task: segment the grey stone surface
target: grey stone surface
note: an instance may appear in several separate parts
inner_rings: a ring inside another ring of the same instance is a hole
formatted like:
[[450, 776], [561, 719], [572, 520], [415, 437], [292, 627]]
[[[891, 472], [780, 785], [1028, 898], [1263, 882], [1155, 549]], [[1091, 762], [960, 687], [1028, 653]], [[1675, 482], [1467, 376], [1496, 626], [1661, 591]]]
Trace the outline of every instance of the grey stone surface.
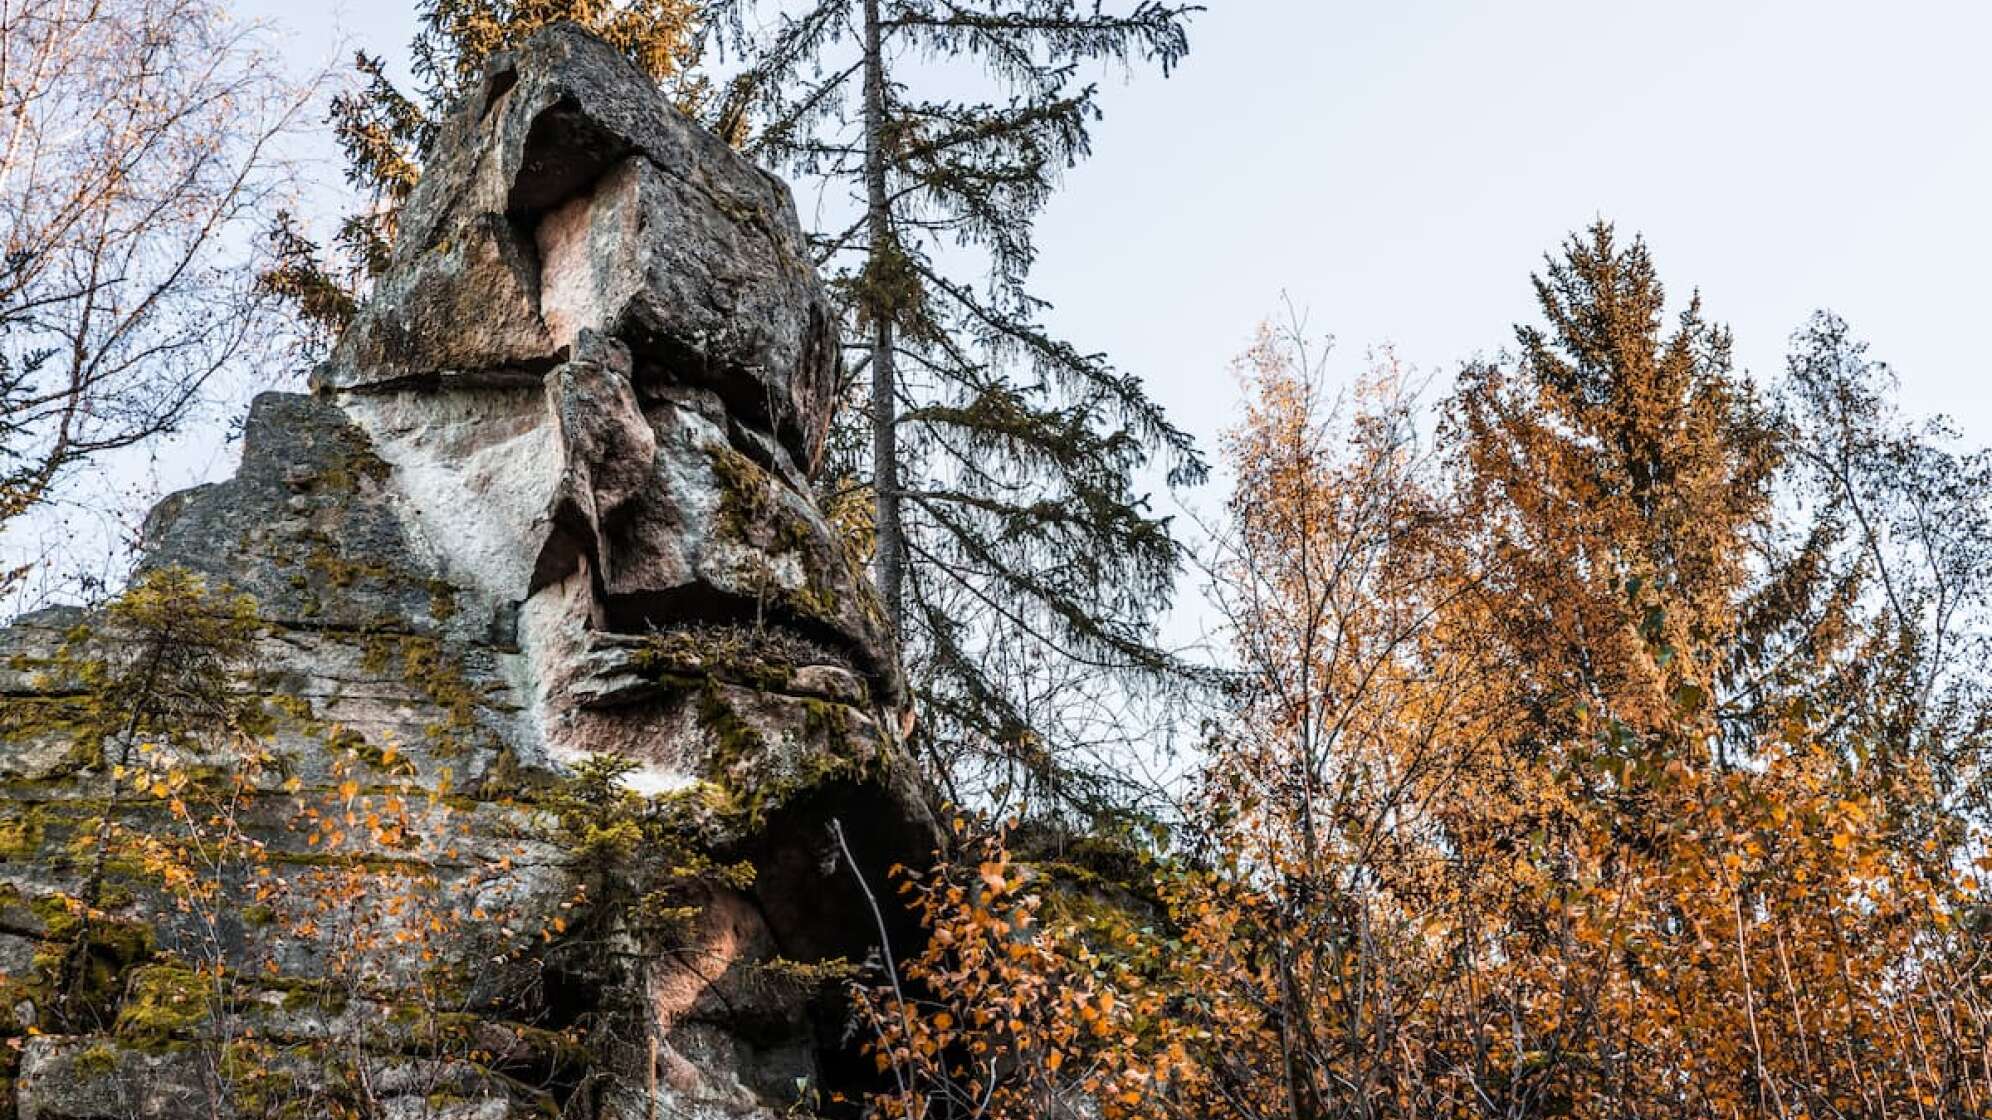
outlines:
[[804, 464], [817, 455], [828, 419], [837, 361], [830, 308], [812, 268], [787, 189], [680, 114], [639, 71], [600, 41], [568, 25], [539, 33], [514, 55], [493, 59], [483, 89], [448, 123], [404, 212], [391, 271], [319, 377], [328, 387], [359, 388], [411, 380], [503, 380], [534, 376], [562, 359], [583, 327], [618, 336], [629, 344], [642, 385], [696, 384], [723, 393], [738, 416], [769, 431]]
[[[927, 854], [938, 838], [898, 737], [907, 719], [899, 668], [869, 585], [813, 502], [806, 472], [819, 448], [836, 367], [827, 308], [782, 185], [682, 118], [612, 49], [561, 26], [494, 62], [484, 88], [443, 129], [375, 297], [315, 377], [314, 395], [265, 393], [252, 404], [235, 477], [166, 498], [146, 521], [142, 572], [193, 572], [213, 595], [251, 597], [259, 626], [246, 651], [220, 669], [227, 699], [181, 698], [239, 714], [229, 734], [106, 718], [94, 705], [154, 648], [105, 612], [45, 611], [0, 630], [0, 1042], [0, 1115], [51, 1120], [321, 1115], [341, 1106], [384, 1117], [777, 1117], [841, 1046], [835, 994], [797, 982], [781, 963], [864, 957], [877, 935], [856, 882], [834, 857], [828, 826], [841, 821], [865, 876]], [[628, 767], [612, 803], [577, 802], [576, 769], [605, 754]]]

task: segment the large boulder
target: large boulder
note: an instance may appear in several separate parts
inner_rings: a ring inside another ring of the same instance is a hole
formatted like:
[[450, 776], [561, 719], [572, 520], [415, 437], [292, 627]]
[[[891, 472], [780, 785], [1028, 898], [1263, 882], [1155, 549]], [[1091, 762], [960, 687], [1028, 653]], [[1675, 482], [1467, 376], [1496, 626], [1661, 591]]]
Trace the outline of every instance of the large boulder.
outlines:
[[235, 477], [166, 498], [151, 514], [135, 590], [108, 609], [43, 611], [0, 632], [0, 1119], [363, 1115], [489, 1120], [515, 1116], [771, 1118], [837, 1088], [853, 1067], [838, 981], [882, 939], [864, 888], [886, 897], [887, 867], [927, 856], [939, 838], [900, 741], [908, 720], [897, 657], [862, 569], [814, 504], [810, 482], [836, 374], [829, 313], [783, 186], [674, 111], [636, 69], [587, 33], [562, 25], [501, 57], [431, 150], [389, 271], [306, 395], [268, 393], [253, 402]]

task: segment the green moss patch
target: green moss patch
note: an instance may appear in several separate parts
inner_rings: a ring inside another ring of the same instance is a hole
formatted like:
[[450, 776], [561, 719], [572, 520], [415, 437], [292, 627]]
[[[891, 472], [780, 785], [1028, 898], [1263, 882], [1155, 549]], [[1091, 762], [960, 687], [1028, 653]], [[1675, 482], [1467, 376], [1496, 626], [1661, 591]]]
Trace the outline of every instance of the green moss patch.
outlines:
[[210, 975], [174, 964], [160, 964], [135, 968], [127, 982], [125, 996], [116, 1021], [115, 1030], [118, 1035], [135, 1040], [156, 1042], [189, 1034], [209, 1019], [216, 994], [214, 978]]

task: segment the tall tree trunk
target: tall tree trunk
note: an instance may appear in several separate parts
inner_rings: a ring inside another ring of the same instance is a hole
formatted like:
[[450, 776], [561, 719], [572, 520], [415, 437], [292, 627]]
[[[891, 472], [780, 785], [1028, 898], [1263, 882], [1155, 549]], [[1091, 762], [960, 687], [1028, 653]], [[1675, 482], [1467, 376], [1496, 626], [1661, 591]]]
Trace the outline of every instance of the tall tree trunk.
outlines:
[[880, 0], [863, 0], [864, 59], [864, 142], [871, 285], [865, 295], [872, 327], [871, 373], [876, 545], [875, 581], [895, 636], [902, 629], [905, 546], [901, 517], [899, 467], [896, 433], [896, 395], [893, 308], [878, 286], [885, 278], [880, 262], [893, 251], [883, 146], [885, 83], [880, 24]]

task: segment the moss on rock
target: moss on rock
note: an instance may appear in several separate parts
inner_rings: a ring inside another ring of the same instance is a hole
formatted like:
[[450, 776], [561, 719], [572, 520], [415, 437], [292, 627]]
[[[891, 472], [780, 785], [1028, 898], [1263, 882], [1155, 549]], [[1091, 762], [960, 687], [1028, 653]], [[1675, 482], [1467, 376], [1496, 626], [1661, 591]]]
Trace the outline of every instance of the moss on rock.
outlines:
[[156, 1042], [184, 1036], [199, 1027], [209, 1019], [217, 992], [214, 976], [177, 964], [168, 963], [138, 967], [131, 972], [114, 1029], [119, 1036], [136, 1041]]

